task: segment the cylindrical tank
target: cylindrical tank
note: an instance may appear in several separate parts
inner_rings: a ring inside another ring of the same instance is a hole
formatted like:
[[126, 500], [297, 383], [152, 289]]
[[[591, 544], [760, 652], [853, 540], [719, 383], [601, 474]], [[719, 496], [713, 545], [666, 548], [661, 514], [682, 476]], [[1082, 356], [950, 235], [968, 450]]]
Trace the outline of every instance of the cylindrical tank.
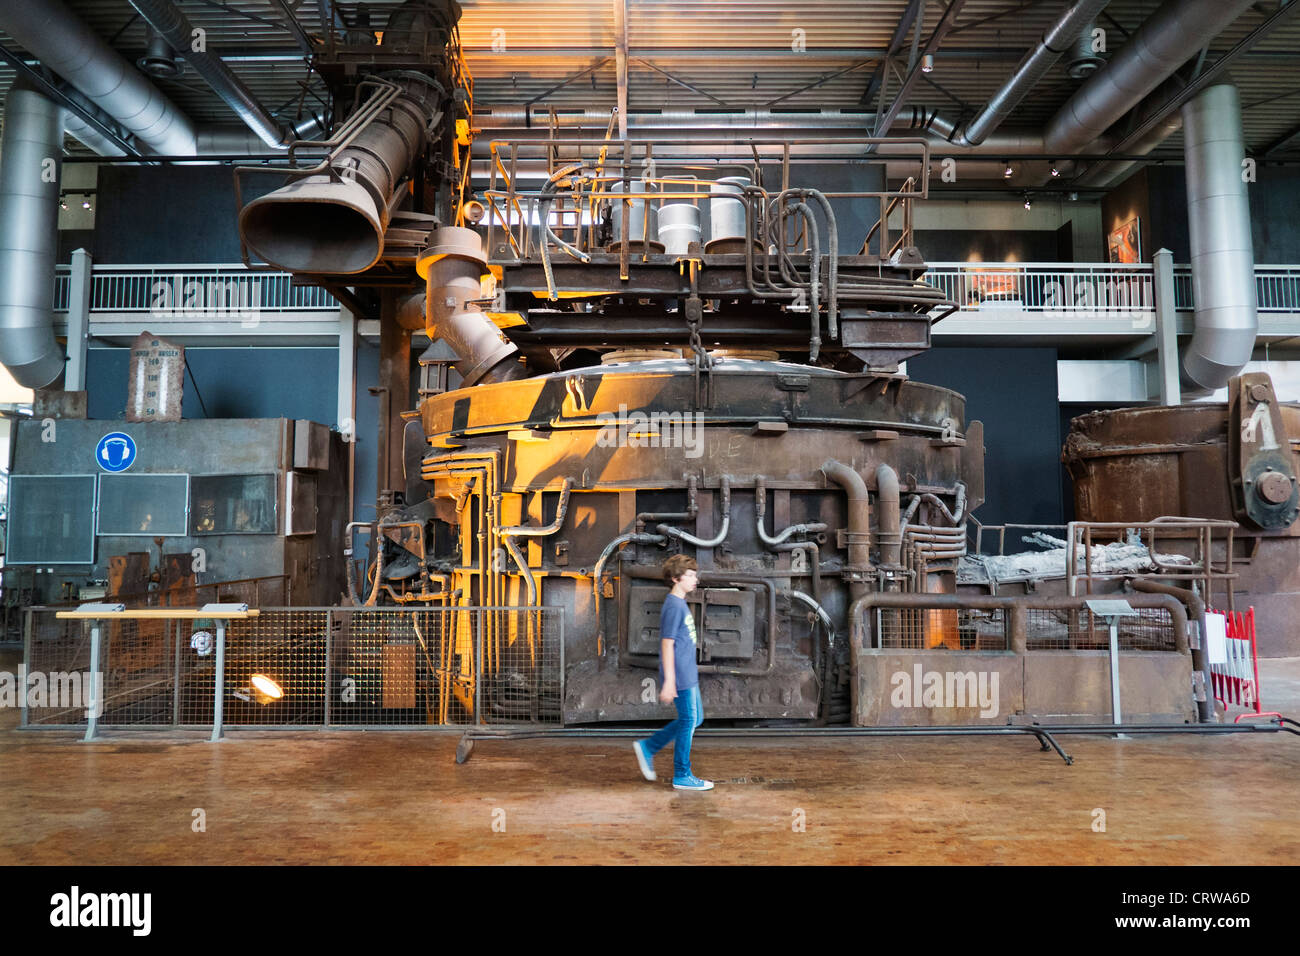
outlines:
[[735, 176], [719, 179], [710, 185], [709, 211], [710, 215], [709, 238], [706, 248], [707, 252], [722, 252], [743, 251], [746, 232], [746, 221], [745, 206], [743, 201], [744, 187], [752, 184], [748, 177]]
[[685, 255], [691, 242], [699, 242], [701, 237], [701, 219], [699, 207], [691, 203], [672, 203], [663, 205], [659, 213], [658, 228], [659, 238], [663, 242], [665, 254], [673, 255]]
[[611, 187], [611, 219], [613, 227], [612, 238], [607, 248], [617, 251], [621, 246], [623, 231], [622, 219], [626, 210], [627, 216], [627, 233], [629, 250], [640, 252], [644, 251], [661, 252], [665, 249], [658, 236], [658, 215], [654, 200], [636, 194], [650, 192], [643, 180], [632, 180], [628, 191], [632, 198], [622, 199], [619, 194], [623, 192], [621, 183], [614, 183]]

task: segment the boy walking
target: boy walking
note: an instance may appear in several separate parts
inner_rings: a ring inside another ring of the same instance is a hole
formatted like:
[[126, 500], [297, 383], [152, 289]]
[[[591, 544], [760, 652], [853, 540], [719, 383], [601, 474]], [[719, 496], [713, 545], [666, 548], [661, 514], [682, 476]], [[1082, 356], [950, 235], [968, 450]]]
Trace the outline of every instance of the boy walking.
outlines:
[[697, 565], [694, 559], [678, 553], [667, 560], [663, 568], [664, 580], [671, 589], [662, 606], [660, 625], [661, 648], [659, 700], [663, 703], [675, 702], [678, 718], [647, 739], [634, 741], [634, 750], [643, 776], [650, 781], [657, 779], [653, 764], [654, 755], [671, 741], [674, 746], [674, 790], [711, 790], [715, 784], [692, 775], [690, 761], [690, 751], [694, 730], [703, 720], [696, 659], [697, 636], [693, 617], [684, 597], [697, 587]]

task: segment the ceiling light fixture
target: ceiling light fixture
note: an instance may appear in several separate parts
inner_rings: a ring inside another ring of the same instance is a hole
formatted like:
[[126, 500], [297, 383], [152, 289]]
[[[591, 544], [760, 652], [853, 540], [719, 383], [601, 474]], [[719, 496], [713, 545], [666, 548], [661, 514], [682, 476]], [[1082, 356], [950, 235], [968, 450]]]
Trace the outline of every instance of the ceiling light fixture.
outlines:
[[1030, 196], [1026, 193], [1023, 204], [1025, 209], [1030, 210], [1032, 206], [1032, 201]]
[[1056, 165], [1054, 160], [1050, 170], [1051, 177], [1055, 178], [1061, 175], [1060, 171]]
[[923, 55], [921, 63], [921, 69], [923, 73], [929, 73], [933, 71], [934, 67], [934, 55], [928, 53]]
[[82, 202], [82, 206], [83, 210], [91, 210], [91, 203], [89, 199], [85, 198]]
[[1004, 174], [1003, 172], [1004, 178], [1010, 178], [1014, 175], [1014, 171], [1012, 167], [1009, 162], [1005, 164]]

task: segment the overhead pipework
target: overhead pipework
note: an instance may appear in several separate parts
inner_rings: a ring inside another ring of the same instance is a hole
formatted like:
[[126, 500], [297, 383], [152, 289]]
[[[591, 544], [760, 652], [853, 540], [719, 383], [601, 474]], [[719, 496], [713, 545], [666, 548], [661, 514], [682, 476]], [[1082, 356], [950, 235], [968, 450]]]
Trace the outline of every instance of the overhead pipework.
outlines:
[[291, 127], [276, 120], [219, 57], [194, 41], [194, 28], [186, 16], [169, 0], [130, 0], [132, 5], [146, 22], [174, 49], [184, 51], [186, 60], [231, 109], [270, 147], [286, 147], [295, 137]]
[[90, 29], [59, 0], [10, 0], [0, 6], [0, 26], [49, 69], [66, 79], [143, 143], [160, 155], [192, 156], [196, 151], [196, 130], [192, 121], [130, 64]]

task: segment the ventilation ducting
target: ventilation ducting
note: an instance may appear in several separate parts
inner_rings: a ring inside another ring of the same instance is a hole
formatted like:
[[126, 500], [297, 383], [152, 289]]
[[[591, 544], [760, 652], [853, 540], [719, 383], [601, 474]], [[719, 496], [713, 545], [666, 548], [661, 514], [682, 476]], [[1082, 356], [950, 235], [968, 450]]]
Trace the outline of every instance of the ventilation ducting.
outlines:
[[0, 359], [21, 386], [40, 389], [54, 383], [64, 371], [64, 357], [53, 333], [54, 275], [57, 253], [57, 227], [63, 133], [63, 109], [37, 91], [16, 84], [7, 92], [0, 150]]
[[1182, 107], [1184, 133], [1190, 249], [1195, 310], [1195, 332], [1182, 360], [1186, 376], [1205, 389], [1223, 388], [1250, 360], [1258, 330], [1257, 302], [1247, 186], [1242, 177], [1243, 150], [1240, 100], [1235, 86], [1224, 84], [1208, 87]]

